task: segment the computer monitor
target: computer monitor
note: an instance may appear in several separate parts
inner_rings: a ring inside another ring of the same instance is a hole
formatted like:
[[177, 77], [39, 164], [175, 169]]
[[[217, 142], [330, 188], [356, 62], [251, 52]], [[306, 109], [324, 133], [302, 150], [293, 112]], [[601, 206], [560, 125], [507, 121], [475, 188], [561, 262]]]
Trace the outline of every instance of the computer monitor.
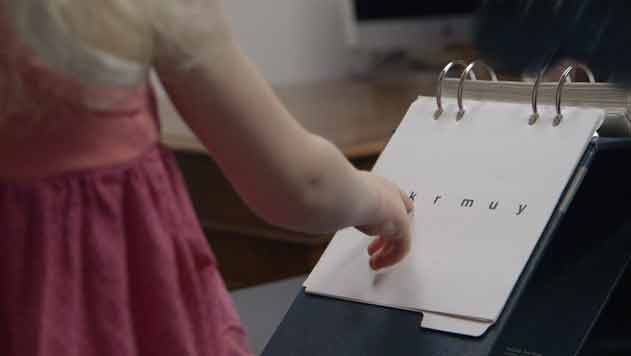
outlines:
[[354, 49], [372, 51], [394, 51], [439, 50], [451, 46], [468, 45], [472, 43], [473, 14], [480, 6], [483, 0], [343, 0], [345, 15], [347, 19], [347, 34], [348, 42]]

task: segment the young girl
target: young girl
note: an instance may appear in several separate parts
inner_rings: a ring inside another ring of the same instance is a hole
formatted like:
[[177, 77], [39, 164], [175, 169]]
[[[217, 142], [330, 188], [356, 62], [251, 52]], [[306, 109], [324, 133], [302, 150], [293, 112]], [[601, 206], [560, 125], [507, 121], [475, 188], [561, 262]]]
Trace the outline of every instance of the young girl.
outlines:
[[217, 270], [215, 260], [198, 225], [172, 155], [159, 146], [155, 103], [148, 82], [149, 70], [154, 67], [179, 110], [250, 208], [269, 223], [308, 233], [330, 233], [351, 225], [377, 238], [368, 249], [371, 267], [377, 270], [398, 263], [408, 250], [410, 200], [396, 186], [374, 175], [354, 169], [332, 144], [305, 131], [290, 115], [236, 45], [218, 0], [4, 0], [0, 1], [0, 354], [6, 356], [168, 356], [247, 355], [243, 332]]

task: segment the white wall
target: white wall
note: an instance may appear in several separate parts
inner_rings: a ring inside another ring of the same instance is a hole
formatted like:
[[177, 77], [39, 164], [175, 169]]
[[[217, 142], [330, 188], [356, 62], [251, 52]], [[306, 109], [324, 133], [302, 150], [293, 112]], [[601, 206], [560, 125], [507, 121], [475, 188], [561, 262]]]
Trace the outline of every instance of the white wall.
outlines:
[[231, 19], [238, 38], [243, 49], [262, 71], [265, 77], [274, 84], [281, 84], [339, 78], [348, 75], [352, 61], [349, 49], [345, 43], [345, 26], [340, 4], [341, 0], [224, 0], [226, 11]]

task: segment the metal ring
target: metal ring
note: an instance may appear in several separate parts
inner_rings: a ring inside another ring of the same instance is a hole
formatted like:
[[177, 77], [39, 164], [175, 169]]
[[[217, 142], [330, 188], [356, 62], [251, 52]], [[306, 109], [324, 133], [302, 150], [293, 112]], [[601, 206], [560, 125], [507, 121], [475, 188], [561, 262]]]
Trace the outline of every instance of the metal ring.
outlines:
[[466, 78], [477, 65], [479, 65], [486, 69], [489, 73], [492, 81], [497, 81], [498, 79], [496, 74], [494, 70], [487, 64], [480, 60], [477, 60], [470, 63], [465, 69], [461, 75], [458, 89], [457, 100], [459, 110], [457, 114], [456, 120], [458, 121], [462, 119], [465, 113], [463, 102], [463, 97], [464, 85]]
[[[532, 114], [529, 120], [529, 126], [533, 126], [540, 117], [538, 110], [538, 93], [541, 82], [545, 73], [547, 72], [548, 68], [544, 67], [538, 74], [533, 85], [531, 96]], [[572, 82], [571, 77], [567, 76], [565, 80], [567, 84]]]
[[580, 64], [577, 64], [568, 66], [561, 76], [556, 91], [555, 99], [556, 105], [556, 115], [553, 122], [553, 126], [558, 126], [563, 119], [562, 108], [561, 110], [563, 88], [566, 82], [566, 80], [574, 70], [579, 69], [583, 70], [587, 75], [588, 79], [590, 83], [596, 83], [595, 78], [591, 70], [587, 66]]
[[[443, 82], [446, 76], [455, 64], [461, 66], [466, 69], [467, 63], [461, 60], [455, 60], [448, 63], [443, 69], [439, 75], [438, 80], [436, 91], [436, 97], [437, 109], [434, 115], [434, 119], [438, 119], [444, 111], [442, 103], [442, 94]], [[471, 80], [476, 80], [475, 72], [470, 74]]]
[[532, 115], [530, 116], [529, 123], [530, 126], [534, 125], [539, 118], [538, 107], [537, 108], [539, 86], [544, 74], [546, 71], [545, 67], [543, 70], [539, 72], [534, 83], [531, 95]]

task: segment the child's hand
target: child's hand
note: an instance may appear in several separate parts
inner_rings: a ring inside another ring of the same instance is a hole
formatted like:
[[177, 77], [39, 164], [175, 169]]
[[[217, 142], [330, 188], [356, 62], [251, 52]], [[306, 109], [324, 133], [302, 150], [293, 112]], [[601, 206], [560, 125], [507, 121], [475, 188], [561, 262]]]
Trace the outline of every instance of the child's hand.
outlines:
[[410, 248], [410, 219], [408, 214], [413, 210], [414, 205], [412, 200], [394, 184], [385, 179], [369, 173], [363, 173], [373, 189], [377, 192], [378, 199], [380, 200], [378, 212], [374, 218], [374, 222], [363, 226], [357, 227], [357, 229], [371, 236], [379, 236], [368, 246], [368, 252], [370, 256], [370, 267], [375, 270], [386, 268], [396, 264], [402, 260], [407, 254]]

